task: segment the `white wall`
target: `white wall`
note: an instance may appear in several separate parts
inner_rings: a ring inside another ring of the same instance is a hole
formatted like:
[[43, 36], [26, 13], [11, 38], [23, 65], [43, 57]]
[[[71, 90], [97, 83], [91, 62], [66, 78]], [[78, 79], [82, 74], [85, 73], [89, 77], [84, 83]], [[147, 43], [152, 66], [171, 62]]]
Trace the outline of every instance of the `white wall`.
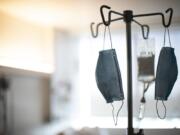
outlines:
[[55, 35], [54, 39], [55, 57], [55, 70], [52, 76], [52, 85], [53, 91], [51, 97], [51, 113], [52, 119], [60, 120], [65, 118], [76, 117], [80, 115], [79, 96], [79, 45], [79, 41], [77, 37], [65, 31], [60, 30], [56, 29], [54, 35]]
[[8, 131], [10, 134], [17, 135], [24, 135], [28, 132], [34, 128], [43, 124], [49, 120], [49, 107], [50, 83], [50, 78], [46, 75], [40, 74], [33, 72], [26, 71], [14, 69], [9, 69], [6, 67], [0, 68], [1, 73], [5, 74], [9, 80], [10, 82], [10, 87], [8, 93], [7, 91], [8, 121]]

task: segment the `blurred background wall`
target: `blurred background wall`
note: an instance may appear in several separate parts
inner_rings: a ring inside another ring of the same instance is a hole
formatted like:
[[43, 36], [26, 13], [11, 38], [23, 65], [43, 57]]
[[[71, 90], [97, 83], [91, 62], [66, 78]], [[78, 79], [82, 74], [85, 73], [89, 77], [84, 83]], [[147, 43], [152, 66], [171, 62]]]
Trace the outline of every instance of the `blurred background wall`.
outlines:
[[[90, 23], [94, 21], [96, 23], [101, 21], [99, 8], [103, 3], [111, 6], [113, 10], [122, 11], [128, 9], [132, 9], [135, 14], [154, 12], [161, 12], [165, 13], [165, 10], [170, 7], [174, 9], [174, 15], [170, 29], [172, 44], [175, 48], [178, 64], [179, 65], [180, 54], [178, 53], [180, 49], [178, 45], [180, 33], [180, 1], [176, 0], [150, 0], [136, 0], [132, 1], [114, 0], [110, 1], [84, 0], [79, 0], [75, 1], [71, 0], [0, 0], [0, 75], [4, 74], [8, 79], [10, 83], [9, 91], [7, 91], [8, 121], [8, 133], [14, 135], [46, 135], [57, 134], [65, 129], [70, 130], [69, 127], [77, 130], [86, 126], [91, 128], [98, 127], [102, 130], [101, 135], [110, 134], [114, 135], [119, 134], [125, 134], [127, 110], [127, 103], [126, 102], [120, 114], [119, 124], [116, 128], [113, 124], [111, 112], [112, 110], [111, 106], [106, 104], [95, 83], [95, 68], [98, 55], [98, 51], [102, 50], [103, 34], [104, 27], [100, 27], [99, 37], [95, 39], [91, 37], [90, 28]], [[135, 127], [146, 127], [146, 135], [157, 134], [178, 134], [180, 131], [173, 128], [179, 128], [180, 122], [180, 108], [178, 105], [180, 94], [178, 90], [180, 85], [179, 78], [177, 81], [168, 102], [166, 103], [168, 110], [167, 115], [167, 119], [162, 122], [157, 119], [155, 107], [154, 94], [154, 83], [147, 92], [147, 102], [145, 116], [147, 118], [144, 123], [137, 121], [139, 107], [142, 90], [142, 84], [137, 81], [137, 48], [139, 41], [143, 40], [141, 34], [140, 28], [133, 24], [132, 41], [133, 39], [133, 58], [134, 102], [134, 109]], [[123, 79], [123, 86], [126, 99], [126, 60], [126, 44], [124, 22], [118, 22], [112, 24], [111, 28], [113, 45], [116, 49]], [[155, 65], [157, 65], [158, 56], [163, 43], [164, 28], [162, 26], [160, 17], [138, 18], [139, 22], [150, 24], [150, 39], [155, 40]], [[106, 43], [106, 48], [109, 48], [109, 39], [107, 34]], [[115, 107], [119, 107], [119, 103], [115, 103]], [[3, 112], [1, 108], [0, 114]]]

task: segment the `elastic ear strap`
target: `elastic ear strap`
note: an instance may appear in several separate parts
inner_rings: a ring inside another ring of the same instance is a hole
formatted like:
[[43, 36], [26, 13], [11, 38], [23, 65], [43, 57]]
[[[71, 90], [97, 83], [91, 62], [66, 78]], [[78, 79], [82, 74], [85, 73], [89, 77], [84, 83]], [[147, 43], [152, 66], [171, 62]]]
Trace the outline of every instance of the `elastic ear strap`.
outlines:
[[165, 119], [166, 118], [166, 114], [167, 110], [163, 100], [162, 99], [162, 103], [164, 108], [164, 116], [160, 116], [158, 109], [158, 99], [156, 102], [156, 110], [157, 114], [160, 119]]
[[166, 29], [165, 27], [164, 35], [164, 39], [163, 46], [165, 46], [166, 40]]
[[103, 42], [103, 51], [105, 47], [105, 42], [106, 30], [106, 25], [104, 29]]
[[111, 48], [112, 50], [112, 40], [110, 28], [109, 26], [105, 26], [103, 38], [103, 51], [105, 49], [105, 45], [106, 33], [106, 27], [108, 27], [108, 29], [110, 40]]
[[111, 102], [112, 109], [112, 113], [113, 119], [115, 126], [117, 125], [118, 121], [119, 112], [120, 112], [123, 106], [124, 102], [122, 99], [122, 103], [119, 109], [118, 110], [117, 115], [116, 113], [116, 117], [115, 119], [114, 112], [114, 107], [112, 103]]
[[170, 35], [169, 28], [165, 28], [164, 35], [164, 41], [163, 46], [165, 46], [166, 42], [166, 31], [168, 34], [169, 44], [171, 48], [172, 46], [171, 47], [171, 42]]
[[111, 35], [110, 26], [108, 26], [109, 35], [111, 44], [111, 50], [112, 48], [112, 39]]
[[170, 35], [169, 28], [167, 28], [169, 41], [170, 46], [171, 48], [171, 44]]

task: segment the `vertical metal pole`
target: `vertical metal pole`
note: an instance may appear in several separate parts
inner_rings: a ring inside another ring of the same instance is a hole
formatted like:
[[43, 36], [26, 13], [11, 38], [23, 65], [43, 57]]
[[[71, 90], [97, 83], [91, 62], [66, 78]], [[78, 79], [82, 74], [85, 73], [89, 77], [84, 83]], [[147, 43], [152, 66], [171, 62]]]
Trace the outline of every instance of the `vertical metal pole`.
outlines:
[[131, 24], [133, 17], [133, 12], [129, 10], [125, 10], [127, 11], [124, 11], [124, 20], [126, 24], [126, 31], [127, 47], [127, 81], [128, 79], [127, 84], [127, 100], [128, 116], [128, 124], [127, 135], [134, 135], [133, 122], [133, 98], [132, 94], [133, 96], [132, 81], [132, 59], [131, 42]]

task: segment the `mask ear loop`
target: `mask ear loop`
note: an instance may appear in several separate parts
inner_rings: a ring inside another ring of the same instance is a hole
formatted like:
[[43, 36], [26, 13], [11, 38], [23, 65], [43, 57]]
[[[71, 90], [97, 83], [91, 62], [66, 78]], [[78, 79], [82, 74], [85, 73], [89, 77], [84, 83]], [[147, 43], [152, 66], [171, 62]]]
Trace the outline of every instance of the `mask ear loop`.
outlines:
[[114, 107], [112, 103], [111, 102], [112, 109], [112, 113], [113, 119], [115, 126], [117, 126], [119, 113], [121, 110], [123, 106], [124, 102], [122, 99], [122, 103], [119, 109], [118, 110], [117, 115], [116, 113], [116, 117], [115, 118], [114, 111]]
[[166, 114], [167, 110], [163, 100], [161, 100], [164, 107], [164, 116], [160, 116], [158, 108], [158, 101], [160, 100], [157, 100], [156, 103], [156, 110], [157, 114], [160, 119], [165, 119], [166, 118]]
[[113, 46], [112, 45], [112, 39], [111, 35], [110, 26], [108, 26], [109, 35], [111, 44], [111, 50]]
[[164, 38], [163, 45], [165, 48], [166, 38], [166, 27], [164, 33]]
[[112, 40], [110, 28], [109, 26], [105, 26], [103, 38], [103, 51], [105, 48], [105, 44], [106, 32], [106, 27], [108, 27], [109, 37], [110, 37], [111, 49], [113, 48], [112, 44]]
[[163, 46], [165, 46], [166, 42], [166, 33], [168, 33], [169, 44], [171, 48], [172, 47], [171, 42], [170, 35], [169, 28], [165, 28], [164, 35], [164, 41]]
[[106, 31], [106, 25], [104, 29], [103, 42], [103, 51], [105, 47], [105, 43]]
[[167, 27], [169, 41], [170, 47], [172, 47], [170, 37], [169, 27], [168, 29]]

